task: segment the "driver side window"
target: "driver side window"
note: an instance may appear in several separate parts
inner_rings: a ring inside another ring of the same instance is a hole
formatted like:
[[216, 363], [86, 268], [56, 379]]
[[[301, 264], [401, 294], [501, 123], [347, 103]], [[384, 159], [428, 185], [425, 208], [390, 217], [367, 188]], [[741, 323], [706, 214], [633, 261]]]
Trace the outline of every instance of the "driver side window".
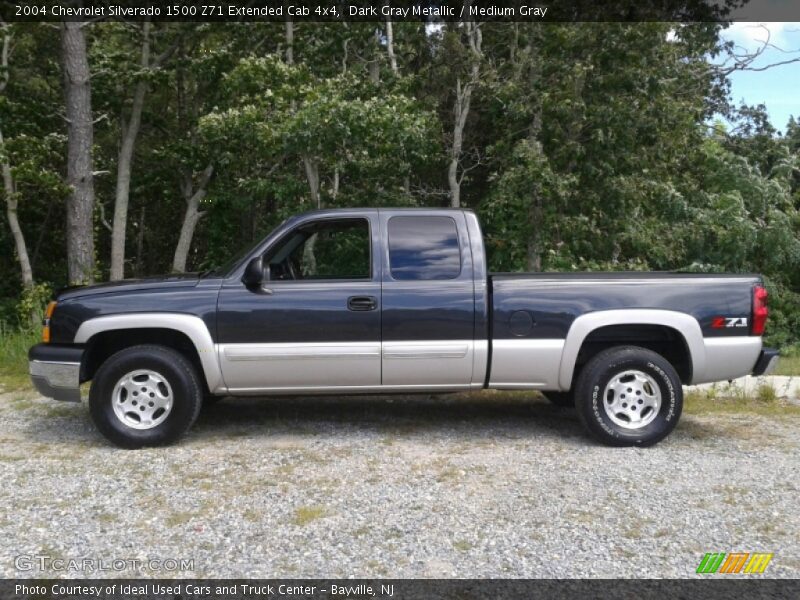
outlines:
[[371, 279], [370, 234], [368, 220], [360, 218], [317, 221], [300, 226], [285, 237], [267, 254], [265, 262], [270, 266], [270, 280], [338, 280]]

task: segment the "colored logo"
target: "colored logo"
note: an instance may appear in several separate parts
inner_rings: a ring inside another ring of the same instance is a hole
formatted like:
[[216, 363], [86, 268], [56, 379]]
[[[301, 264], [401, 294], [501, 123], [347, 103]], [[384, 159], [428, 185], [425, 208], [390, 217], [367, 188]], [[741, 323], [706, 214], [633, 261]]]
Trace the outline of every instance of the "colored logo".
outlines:
[[706, 553], [697, 568], [696, 572], [704, 574], [722, 573], [729, 574], [736, 574], [741, 573], [748, 574], [763, 573], [775, 554], [771, 553]]
[[748, 319], [745, 317], [725, 317], [720, 316], [716, 317], [713, 317], [711, 327], [715, 329], [728, 328], [742, 328], [748, 326]]

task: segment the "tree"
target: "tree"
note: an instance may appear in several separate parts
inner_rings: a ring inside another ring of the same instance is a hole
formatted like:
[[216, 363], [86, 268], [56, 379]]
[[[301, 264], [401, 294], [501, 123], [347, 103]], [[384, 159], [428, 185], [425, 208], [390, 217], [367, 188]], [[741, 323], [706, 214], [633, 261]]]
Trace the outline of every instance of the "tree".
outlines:
[[69, 283], [94, 283], [94, 239], [93, 224], [94, 202], [93, 141], [93, 119], [91, 105], [91, 86], [84, 27], [89, 24], [85, 22], [61, 22], [63, 77], [68, 138], [67, 153], [67, 172], [66, 183], [71, 189], [67, 204], [67, 250]]
[[[378, 94], [372, 81], [359, 83], [352, 74], [317, 80], [303, 67], [293, 67], [273, 58], [243, 60], [225, 81], [231, 106], [223, 111], [215, 111], [203, 118], [202, 128], [207, 146], [217, 148], [217, 160], [239, 183], [264, 189], [267, 185], [277, 192], [280, 180], [301, 167], [306, 180], [308, 205], [315, 208], [335, 204], [347, 185], [347, 204], [382, 203], [391, 198], [398, 200], [404, 193], [404, 180], [415, 164], [425, 161], [432, 148], [431, 140], [436, 138], [436, 124], [432, 114], [421, 109], [416, 102], [400, 94]], [[289, 195], [282, 198], [285, 206], [291, 200]]]
[[[19, 261], [23, 290], [29, 292], [33, 287], [34, 283], [33, 274], [25, 238], [19, 222], [18, 213], [18, 195], [10, 162], [6, 149], [1, 125], [0, 128], [0, 152], [2, 156], [0, 162], [6, 207], [6, 214], [14, 240], [17, 259]], [[5, 93], [10, 78], [9, 61], [12, 36], [9, 25], [0, 21], [2, 29], [2, 48], [0, 52], [0, 95]]]
[[183, 180], [182, 195], [186, 203], [186, 209], [180, 231], [178, 242], [175, 248], [172, 267], [172, 271], [181, 273], [186, 271], [187, 259], [195, 229], [200, 219], [204, 214], [199, 209], [201, 203], [207, 194], [207, 188], [214, 171], [214, 165], [208, 165], [200, 175], [196, 184], [192, 175], [186, 175]]
[[[467, 79], [462, 81], [461, 74], [456, 76], [455, 87], [455, 95], [453, 103], [453, 122], [448, 169], [447, 173], [450, 192], [450, 205], [457, 208], [461, 206], [461, 187], [464, 171], [459, 172], [463, 149], [465, 127], [470, 113], [473, 91], [480, 81], [482, 56], [482, 43], [481, 24], [468, 19], [458, 25], [464, 29], [463, 35], [466, 39], [468, 50], [468, 74]], [[464, 11], [469, 12], [469, 2]]]
[[[130, 113], [126, 122], [122, 116], [122, 136], [117, 165], [116, 190], [112, 226], [110, 280], [124, 279], [125, 246], [132, 166], [134, 150], [140, 127], [142, 114], [148, 83], [145, 77], [141, 76], [134, 85]], [[151, 24], [148, 18], [141, 26], [141, 48], [140, 67], [144, 76], [151, 67], [151, 43], [150, 36]]]

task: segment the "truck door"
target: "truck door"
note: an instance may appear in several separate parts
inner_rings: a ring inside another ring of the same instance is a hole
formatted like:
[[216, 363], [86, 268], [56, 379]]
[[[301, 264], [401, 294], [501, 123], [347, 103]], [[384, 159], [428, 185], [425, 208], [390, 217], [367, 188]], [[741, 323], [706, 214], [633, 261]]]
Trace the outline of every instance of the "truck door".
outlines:
[[424, 214], [380, 209], [380, 219], [384, 238], [382, 304], [382, 386], [412, 389], [456, 389], [469, 387], [473, 376], [475, 294], [473, 275], [473, 265], [464, 213], [455, 211], [431, 211]]
[[271, 391], [353, 391], [381, 386], [380, 313], [381, 264], [379, 253], [377, 210], [352, 215], [310, 216], [288, 231], [264, 252], [264, 264], [269, 266], [268, 279], [260, 289], [250, 290], [239, 280], [229, 281], [221, 289], [218, 304], [218, 354], [226, 386], [232, 391], [247, 393]]

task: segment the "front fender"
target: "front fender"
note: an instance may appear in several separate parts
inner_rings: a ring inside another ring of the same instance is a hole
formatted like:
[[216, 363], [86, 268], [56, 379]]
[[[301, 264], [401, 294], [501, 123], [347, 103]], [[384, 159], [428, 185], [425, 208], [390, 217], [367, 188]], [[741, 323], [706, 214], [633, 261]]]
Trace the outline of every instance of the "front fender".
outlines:
[[213, 392], [224, 388], [221, 370], [213, 340], [203, 320], [196, 316], [173, 313], [132, 313], [128, 314], [114, 315], [98, 317], [84, 321], [77, 330], [74, 340], [74, 344], [85, 344], [96, 334], [109, 331], [126, 329], [149, 328], [169, 329], [183, 333], [192, 341], [199, 356], [209, 390]]

